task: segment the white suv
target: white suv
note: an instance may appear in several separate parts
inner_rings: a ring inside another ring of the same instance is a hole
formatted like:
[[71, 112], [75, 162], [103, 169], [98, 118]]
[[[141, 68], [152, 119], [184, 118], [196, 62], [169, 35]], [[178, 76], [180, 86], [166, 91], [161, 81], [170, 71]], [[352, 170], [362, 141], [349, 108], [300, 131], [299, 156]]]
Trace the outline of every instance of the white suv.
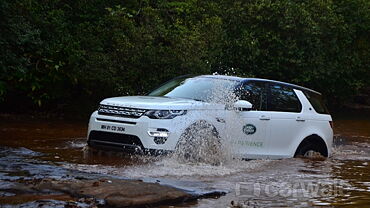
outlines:
[[[113, 147], [125, 150], [181, 151], [190, 154], [194, 151], [200, 151], [198, 147], [214, 148], [215, 146], [223, 144], [231, 148], [233, 154], [249, 159], [262, 158], [286, 158], [305, 155], [315, 152], [326, 157], [330, 156], [333, 139], [332, 119], [322, 101], [321, 93], [300, 86], [272, 80], [215, 75], [204, 75], [202, 76], [183, 76], [171, 80], [145, 96], [129, 96], [109, 98], [103, 100], [100, 104], [99, 109], [91, 115], [88, 132], [88, 145], [96, 147]], [[209, 145], [210, 138], [218, 141]], [[202, 137], [201, 141], [194, 139]]]

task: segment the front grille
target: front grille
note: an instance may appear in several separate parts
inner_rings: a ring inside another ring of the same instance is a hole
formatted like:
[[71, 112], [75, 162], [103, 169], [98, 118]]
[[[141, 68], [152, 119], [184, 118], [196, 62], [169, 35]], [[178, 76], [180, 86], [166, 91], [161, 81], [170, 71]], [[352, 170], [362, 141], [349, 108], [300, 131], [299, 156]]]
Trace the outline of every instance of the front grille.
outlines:
[[132, 118], [139, 118], [147, 111], [143, 109], [131, 108], [117, 106], [107, 105], [100, 105], [98, 110], [98, 114], [101, 115], [106, 115], [123, 117]]
[[140, 140], [137, 136], [125, 134], [121, 134], [108, 132], [96, 131], [91, 131], [89, 135], [89, 139], [88, 140], [90, 144], [95, 145], [112, 146], [116, 147], [131, 148], [143, 148], [143, 146]]
[[103, 121], [110, 122], [121, 123], [125, 124], [136, 125], [136, 122], [124, 121], [118, 120], [106, 119], [96, 118], [97, 121]]

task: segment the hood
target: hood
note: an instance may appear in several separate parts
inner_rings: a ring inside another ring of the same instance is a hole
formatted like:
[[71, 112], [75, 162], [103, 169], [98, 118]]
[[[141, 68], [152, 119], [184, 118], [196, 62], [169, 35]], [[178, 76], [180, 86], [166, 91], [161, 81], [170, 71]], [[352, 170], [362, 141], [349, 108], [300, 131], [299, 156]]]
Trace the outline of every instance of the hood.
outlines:
[[100, 104], [117, 106], [133, 108], [147, 109], [158, 110], [179, 110], [200, 109], [223, 109], [226, 107], [221, 104], [208, 103], [194, 100], [190, 99], [180, 98], [162, 97], [158, 96], [124, 96], [122, 97], [116, 97], [104, 99]]

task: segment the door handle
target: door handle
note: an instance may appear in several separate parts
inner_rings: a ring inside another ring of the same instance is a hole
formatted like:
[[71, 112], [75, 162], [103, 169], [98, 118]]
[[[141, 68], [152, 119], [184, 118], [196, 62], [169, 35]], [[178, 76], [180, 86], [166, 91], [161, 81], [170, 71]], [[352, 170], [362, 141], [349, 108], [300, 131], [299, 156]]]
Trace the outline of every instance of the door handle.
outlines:
[[299, 116], [297, 118], [296, 116], [296, 121], [305, 121], [305, 119]]
[[258, 118], [261, 120], [270, 120], [270, 117], [265, 115], [262, 115]]

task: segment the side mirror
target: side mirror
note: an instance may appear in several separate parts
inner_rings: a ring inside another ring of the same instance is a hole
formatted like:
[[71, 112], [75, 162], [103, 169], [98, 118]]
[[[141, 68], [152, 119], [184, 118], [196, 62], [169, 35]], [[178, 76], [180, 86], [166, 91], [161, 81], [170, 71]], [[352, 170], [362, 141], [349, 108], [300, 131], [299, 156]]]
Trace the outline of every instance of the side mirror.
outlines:
[[252, 104], [250, 102], [243, 100], [239, 100], [234, 103], [234, 108], [241, 111], [247, 111], [252, 109]]

